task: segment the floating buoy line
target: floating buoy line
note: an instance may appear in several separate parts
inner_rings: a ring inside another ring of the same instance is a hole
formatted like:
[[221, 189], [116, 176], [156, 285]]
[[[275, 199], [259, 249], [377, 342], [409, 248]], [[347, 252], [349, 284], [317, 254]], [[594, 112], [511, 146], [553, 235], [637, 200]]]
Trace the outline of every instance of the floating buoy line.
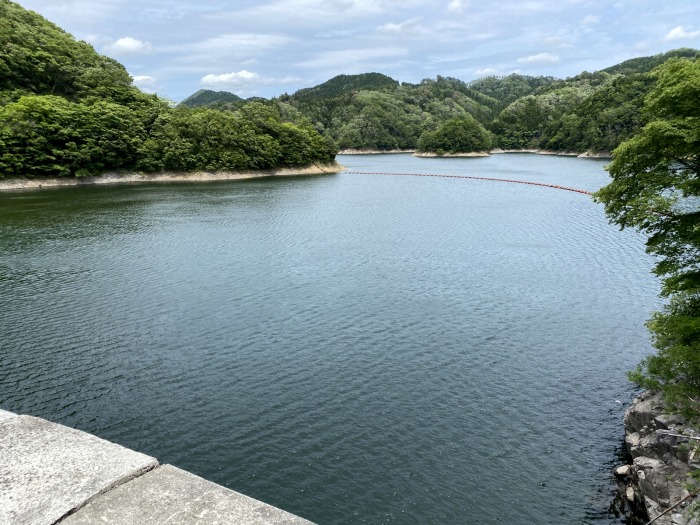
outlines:
[[377, 172], [354, 171], [346, 171], [343, 173], [351, 174], [374, 175], [410, 176], [415, 177], [429, 177], [450, 178], [502, 182], [520, 184], [544, 187], [568, 191], [592, 196], [592, 192], [580, 189], [551, 184], [538, 182], [520, 180], [473, 176], [461, 175], [434, 174], [416, 173]]

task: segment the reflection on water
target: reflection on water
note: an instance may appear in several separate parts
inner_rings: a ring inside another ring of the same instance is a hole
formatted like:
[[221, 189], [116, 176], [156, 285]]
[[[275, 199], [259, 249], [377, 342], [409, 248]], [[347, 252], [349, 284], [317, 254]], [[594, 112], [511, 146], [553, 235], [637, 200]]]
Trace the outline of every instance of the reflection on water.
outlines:
[[[607, 513], [612, 485], [610, 472], [622, 435], [623, 406], [633, 394], [624, 374], [650, 349], [643, 322], [658, 304], [656, 283], [640, 237], [608, 225], [599, 206], [583, 195], [543, 188], [465, 180], [341, 174], [332, 176], [203, 184], [82, 188], [0, 195], [0, 406], [93, 432], [320, 523], [616, 523]], [[607, 181], [601, 161], [505, 154], [483, 159], [417, 159], [402, 155], [343, 157], [341, 163], [357, 171], [450, 173], [531, 180], [594, 190]]]

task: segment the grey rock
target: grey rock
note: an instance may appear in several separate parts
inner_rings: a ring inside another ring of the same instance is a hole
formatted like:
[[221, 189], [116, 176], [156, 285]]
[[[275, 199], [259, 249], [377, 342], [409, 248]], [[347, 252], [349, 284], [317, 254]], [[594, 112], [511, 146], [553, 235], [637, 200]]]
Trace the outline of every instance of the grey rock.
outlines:
[[658, 503], [661, 507], [666, 508], [685, 497], [689, 494], [684, 485], [688, 470], [687, 466], [676, 460], [669, 464], [657, 459], [646, 457], [638, 457], [633, 460], [638, 485], [641, 495]]
[[228, 524], [251, 525], [307, 525], [311, 522], [193, 475], [170, 465], [165, 465], [147, 473], [102, 495], [64, 520], [62, 525], [91, 525], [97, 523], [108, 525], [159, 525], [165, 523], [172, 525], [220, 525]]
[[629, 476], [632, 468], [630, 465], [624, 465], [615, 469], [614, 474], [615, 472], [615, 475], [621, 478], [625, 478]]
[[34, 525], [53, 524], [75, 509], [101, 494], [155, 467], [158, 463], [154, 458], [138, 453], [83, 432], [29, 416], [19, 416], [4, 419], [0, 427], [0, 523], [18, 525]]
[[649, 457], [654, 457], [657, 455], [656, 442], [656, 435], [652, 433], [641, 434], [636, 432], [626, 436], [625, 441], [630, 455], [634, 458], [642, 456]]
[[659, 517], [665, 510], [659, 503], [648, 497], [645, 497], [644, 499], [649, 518], [651, 520], [655, 520], [654, 523], [656, 525], [674, 525], [672, 516], [669, 514]]
[[679, 414], [672, 414], [662, 413], [657, 415], [654, 419], [655, 424], [657, 429], [670, 430], [668, 429], [676, 428], [685, 424], [686, 422], [686, 418]]
[[641, 431], [644, 427], [652, 425], [656, 417], [663, 413], [663, 402], [660, 393], [645, 393], [634, 400], [631, 406], [626, 412], [624, 418], [624, 423], [625, 429], [628, 434]]
[[690, 441], [688, 437], [683, 436], [674, 431], [660, 429], [656, 431], [656, 439], [657, 445], [665, 448], [670, 449], [677, 446], [682, 443], [687, 443]]

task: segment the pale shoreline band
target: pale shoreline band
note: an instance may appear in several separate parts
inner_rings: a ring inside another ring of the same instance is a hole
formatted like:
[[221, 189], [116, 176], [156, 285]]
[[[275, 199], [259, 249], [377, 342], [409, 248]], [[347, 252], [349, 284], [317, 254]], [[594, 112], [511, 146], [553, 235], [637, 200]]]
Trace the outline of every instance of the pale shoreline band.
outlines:
[[240, 180], [284, 176], [294, 176], [332, 174], [342, 172], [344, 168], [338, 163], [322, 165], [314, 165], [303, 168], [284, 168], [272, 170], [248, 171], [243, 172], [229, 171], [166, 172], [150, 174], [130, 173], [106, 173], [100, 176], [91, 177], [41, 178], [21, 178], [0, 180], [0, 191], [15, 190], [40, 189], [47, 188], [107, 184], [136, 183], [168, 183]]

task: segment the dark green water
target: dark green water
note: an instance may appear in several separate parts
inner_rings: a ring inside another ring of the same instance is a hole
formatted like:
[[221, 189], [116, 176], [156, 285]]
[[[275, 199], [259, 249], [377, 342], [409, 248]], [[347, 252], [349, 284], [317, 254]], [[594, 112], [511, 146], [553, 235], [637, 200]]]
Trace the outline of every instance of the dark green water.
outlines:
[[[618, 523], [607, 511], [622, 437], [622, 414], [634, 391], [624, 375], [650, 348], [643, 323], [658, 304], [658, 287], [639, 235], [608, 225], [601, 208], [584, 195], [545, 188], [482, 181], [342, 174], [333, 176], [200, 184], [105, 187], [0, 194], [0, 408], [45, 418], [86, 430], [323, 524], [385, 523], [428, 524], [521, 524]], [[339, 158], [348, 168], [363, 171], [425, 172], [513, 178], [596, 190], [608, 180], [601, 161], [506, 154], [484, 159], [417, 159], [402, 155]]]

